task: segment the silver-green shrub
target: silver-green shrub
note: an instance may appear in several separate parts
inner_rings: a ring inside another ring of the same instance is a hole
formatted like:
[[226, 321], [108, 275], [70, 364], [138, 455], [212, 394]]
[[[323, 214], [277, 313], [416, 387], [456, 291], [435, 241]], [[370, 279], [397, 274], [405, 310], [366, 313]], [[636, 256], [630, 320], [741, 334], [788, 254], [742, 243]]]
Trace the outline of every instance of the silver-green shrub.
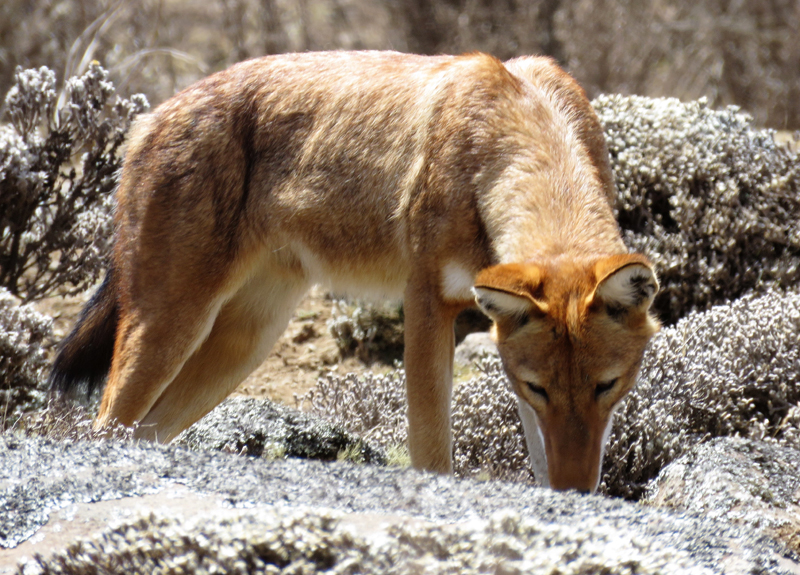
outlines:
[[692, 445], [715, 436], [739, 436], [768, 441], [779, 441], [800, 449], [800, 292], [770, 291], [760, 296], [750, 294], [726, 305], [717, 306], [706, 312], [694, 312], [671, 328], [666, 328], [654, 338], [645, 356], [638, 384], [618, 413], [605, 458], [603, 485], [608, 493], [636, 498], [665, 465], [679, 456]]
[[94, 283], [105, 266], [105, 258], [111, 233], [111, 193], [115, 187], [121, 162], [121, 149], [127, 130], [135, 116], [148, 108], [145, 98], [139, 94], [128, 100], [117, 97], [112, 101], [114, 87], [107, 79], [108, 73], [95, 61], [84, 75], [67, 79], [62, 90], [57, 90], [55, 74], [47, 68], [16, 71], [15, 84], [5, 96], [0, 128], [0, 285], [27, 302], [53, 294], [78, 293]]
[[331, 318], [328, 322], [328, 327], [343, 356], [355, 355], [363, 361], [370, 363], [377, 360], [387, 363], [402, 359], [404, 330], [403, 325], [403, 307], [395, 302], [388, 302], [381, 304], [362, 301], [349, 301], [339, 299], [334, 302]]
[[[457, 476], [530, 480], [531, 474], [528, 469], [521, 424], [516, 412], [516, 401], [501, 370], [499, 362], [491, 360], [480, 365], [487, 375], [456, 385], [453, 390], [452, 424], [454, 433], [454, 471]], [[329, 374], [318, 380], [316, 387], [303, 396], [297, 398], [298, 404], [312, 413], [331, 420], [388, 451], [407, 443], [405, 374], [401, 369], [382, 375], [366, 374], [362, 376]]]
[[49, 365], [47, 360], [46, 345], [51, 338], [52, 319], [38, 312], [30, 305], [20, 305], [20, 301], [0, 286], [0, 430], [16, 422], [22, 413], [43, 407], [45, 403], [45, 384], [46, 372]]
[[704, 310], [755, 289], [762, 291], [771, 284], [788, 288], [800, 281], [800, 155], [775, 142], [772, 131], [755, 129], [749, 117], [734, 107], [715, 112], [702, 101], [682, 103], [676, 99], [605, 95], [592, 101], [605, 131], [618, 189], [617, 213], [627, 246], [650, 256], [656, 265], [662, 288], [654, 304], [662, 319], [670, 325], [693, 310]]
[[518, 416], [516, 398], [496, 359], [485, 359], [478, 365], [485, 375], [454, 385], [452, 411], [453, 447], [454, 472], [461, 477], [495, 478], [518, 481], [534, 481], [528, 462], [527, 448], [524, 440], [522, 424]]
[[386, 450], [407, 443], [405, 380], [404, 370], [396, 370], [383, 375], [367, 373], [360, 377], [353, 373], [342, 376], [328, 373], [319, 379], [315, 387], [305, 394], [295, 398], [299, 407], [342, 426], [361, 437], [369, 443], [377, 445]]

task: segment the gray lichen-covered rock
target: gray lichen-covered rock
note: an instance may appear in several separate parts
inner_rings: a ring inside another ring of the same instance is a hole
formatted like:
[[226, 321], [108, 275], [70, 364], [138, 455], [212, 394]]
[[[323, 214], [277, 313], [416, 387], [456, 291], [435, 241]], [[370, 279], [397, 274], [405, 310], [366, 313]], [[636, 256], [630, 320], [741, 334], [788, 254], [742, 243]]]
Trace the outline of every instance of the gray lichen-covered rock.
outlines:
[[210, 413], [176, 438], [175, 443], [192, 449], [210, 449], [265, 458], [298, 457], [331, 461], [345, 455], [350, 458], [369, 463], [385, 463], [385, 455], [342, 427], [322, 419], [270, 401], [247, 398], [229, 398]]
[[593, 101], [606, 136], [618, 189], [617, 213], [628, 247], [648, 254], [656, 264], [662, 286], [654, 306], [670, 325], [692, 310], [703, 310], [754, 289], [762, 291], [771, 284], [788, 288], [800, 280], [800, 158], [797, 152], [776, 143], [773, 132], [754, 128], [750, 117], [735, 108], [714, 111], [703, 101], [683, 103], [673, 98], [647, 98], [635, 96], [603, 95]]
[[77, 541], [51, 557], [40, 557], [24, 562], [19, 575], [89, 575], [109, 573], [144, 575], [161, 572], [219, 573], [352, 574], [449, 574], [470, 575], [498, 573], [513, 574], [608, 575], [649, 574], [712, 575], [717, 571], [695, 561], [687, 551], [641, 537], [629, 531], [609, 528], [599, 519], [585, 521], [578, 530], [570, 525], [548, 523], [511, 512], [499, 512], [489, 519], [454, 525], [398, 525], [380, 543], [347, 529], [343, 514], [324, 510], [294, 512], [261, 510], [219, 514], [188, 521], [152, 514], [117, 525], [88, 540]]
[[643, 502], [652, 505], [701, 513], [711, 519], [745, 524], [783, 540], [791, 548], [800, 553], [800, 451], [776, 444], [734, 437], [721, 437], [692, 447], [683, 455], [665, 467], [650, 486]]
[[[196, 506], [213, 504], [212, 494], [228, 506], [247, 509], [236, 513], [212, 507], [190, 519], [147, 514], [141, 519], [125, 520], [97, 535], [61, 550], [50, 548], [19, 573], [151, 573], [163, 569], [168, 572], [295, 573], [543, 573], [628, 575], [634, 573], [766, 573], [780, 575], [799, 571], [795, 554], [749, 527], [686, 512], [679, 513], [601, 497], [552, 491], [521, 484], [473, 481], [380, 467], [292, 459], [269, 461], [210, 451], [193, 452], [173, 446], [139, 445], [110, 442], [56, 442], [0, 435], [0, 500], [6, 513], [0, 515], [0, 547], [13, 547], [34, 535], [57, 508], [133, 498], [177, 485], [198, 495]], [[375, 527], [354, 535], [343, 529], [356, 517], [369, 518]]]

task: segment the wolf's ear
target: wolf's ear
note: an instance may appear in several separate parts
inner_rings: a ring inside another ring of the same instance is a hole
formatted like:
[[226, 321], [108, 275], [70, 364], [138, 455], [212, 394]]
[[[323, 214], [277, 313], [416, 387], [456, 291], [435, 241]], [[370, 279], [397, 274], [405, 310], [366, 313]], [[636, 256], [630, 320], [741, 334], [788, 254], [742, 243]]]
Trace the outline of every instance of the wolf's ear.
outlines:
[[547, 303], [536, 298], [541, 291], [542, 273], [538, 266], [521, 264], [502, 264], [487, 268], [480, 272], [476, 278], [473, 290], [477, 304], [484, 313], [497, 323], [501, 323], [511, 320], [516, 321], [529, 316], [532, 312], [540, 315], [547, 312]]
[[489, 318], [496, 322], [523, 317], [528, 315], [534, 308], [534, 304], [531, 299], [525, 296], [490, 288], [476, 286], [472, 289], [479, 307]]
[[628, 254], [601, 259], [595, 266], [595, 272], [598, 282], [592, 297], [592, 304], [597, 305], [603, 304], [611, 317], [618, 317], [632, 313], [646, 313], [649, 309], [659, 288], [658, 282], [650, 262], [643, 256], [636, 254]]

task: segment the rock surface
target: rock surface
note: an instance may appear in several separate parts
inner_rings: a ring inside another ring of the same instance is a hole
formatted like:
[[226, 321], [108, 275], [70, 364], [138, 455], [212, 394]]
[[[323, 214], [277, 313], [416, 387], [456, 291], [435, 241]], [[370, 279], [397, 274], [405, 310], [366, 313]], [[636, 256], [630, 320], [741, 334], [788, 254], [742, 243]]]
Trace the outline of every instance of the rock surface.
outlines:
[[488, 332], [476, 332], [467, 335], [461, 343], [456, 347], [454, 361], [459, 364], [464, 365], [469, 365], [483, 357], [488, 356], [498, 356], [497, 346]]
[[[0, 504], [0, 573], [11, 572], [22, 554], [44, 553], [42, 558], [18, 569], [25, 573], [152, 572], [154, 567], [179, 566], [193, 572], [280, 572], [279, 567], [308, 573], [321, 568], [340, 573], [485, 572], [524, 573], [593, 573], [800, 573], [796, 555], [747, 524], [737, 524], [705, 514], [658, 509], [602, 497], [556, 492], [518, 484], [461, 480], [397, 469], [291, 459], [271, 461], [216, 452], [192, 452], [180, 447], [99, 442], [62, 443], [7, 435], [0, 437]], [[56, 537], [76, 527], [76, 521], [87, 526], [84, 535], [95, 534], [93, 539], [66, 548]], [[90, 522], [92, 507], [100, 505], [115, 523], [98, 535], [97, 522]]]
[[294, 457], [325, 460], [335, 460], [345, 454], [350, 458], [369, 463], [385, 464], [385, 455], [342, 427], [274, 402], [249, 398], [234, 397], [226, 400], [176, 439], [177, 444], [196, 450], [201, 449], [221, 450], [237, 454], [271, 458]]
[[731, 521], [761, 530], [782, 540], [796, 552], [800, 552], [800, 451], [776, 444], [735, 437], [721, 437], [692, 447], [688, 452], [664, 468], [656, 480], [652, 483], [648, 495], [643, 502], [651, 505], [695, 512], [717, 521]]

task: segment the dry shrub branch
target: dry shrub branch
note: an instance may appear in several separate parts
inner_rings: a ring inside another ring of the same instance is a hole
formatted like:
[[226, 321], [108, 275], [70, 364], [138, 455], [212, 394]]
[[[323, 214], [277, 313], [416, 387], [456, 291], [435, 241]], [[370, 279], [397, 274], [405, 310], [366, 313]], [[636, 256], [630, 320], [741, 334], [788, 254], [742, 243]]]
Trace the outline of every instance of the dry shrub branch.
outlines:
[[56, 294], [73, 294], [85, 290], [95, 282], [106, 263], [105, 258], [112, 227], [110, 214], [117, 173], [121, 164], [121, 147], [131, 120], [148, 106], [143, 96], [111, 100], [114, 89], [102, 67], [94, 62], [84, 76], [69, 78], [60, 94], [55, 88], [55, 73], [45, 68], [34, 70], [17, 70], [15, 84], [5, 97], [5, 125], [0, 126], [0, 285], [26, 302]]
[[55, 75], [50, 69], [17, 70], [14, 85], [5, 97], [0, 129], [0, 411], [3, 415], [3, 426], [13, 423], [22, 413], [41, 408], [44, 402], [44, 378], [47, 365], [47, 348], [51, 343], [51, 320], [24, 303], [51, 295], [77, 293], [91, 286], [105, 267], [108, 244], [112, 231], [111, 215], [112, 195], [121, 161], [121, 147], [132, 119], [148, 106], [143, 96], [135, 96], [128, 100], [117, 97], [104, 69], [94, 62], [84, 75], [67, 79], [62, 90], [57, 90]]

